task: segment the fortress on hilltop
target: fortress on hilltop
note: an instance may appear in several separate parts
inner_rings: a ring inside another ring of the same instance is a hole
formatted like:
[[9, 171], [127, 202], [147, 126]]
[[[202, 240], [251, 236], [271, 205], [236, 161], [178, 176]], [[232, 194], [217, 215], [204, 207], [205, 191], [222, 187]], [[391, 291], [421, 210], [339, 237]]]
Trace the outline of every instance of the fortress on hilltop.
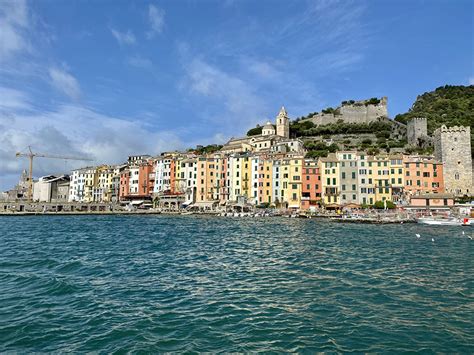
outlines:
[[388, 97], [383, 97], [379, 99], [375, 98], [357, 101], [351, 100], [342, 102], [340, 106], [335, 109], [331, 108], [327, 108], [320, 113], [315, 113], [310, 115], [306, 118], [312, 121], [316, 125], [323, 125], [336, 123], [341, 120], [347, 123], [354, 123], [358, 124], [363, 123], [368, 123], [382, 120], [388, 117], [387, 105]]

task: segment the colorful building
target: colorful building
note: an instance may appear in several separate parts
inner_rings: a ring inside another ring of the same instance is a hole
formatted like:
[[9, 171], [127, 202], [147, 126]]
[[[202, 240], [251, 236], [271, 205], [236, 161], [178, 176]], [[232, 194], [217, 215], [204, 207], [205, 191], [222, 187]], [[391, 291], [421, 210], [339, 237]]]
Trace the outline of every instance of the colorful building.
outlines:
[[443, 164], [440, 162], [435, 160], [431, 157], [413, 156], [406, 156], [403, 160], [405, 174], [405, 183], [404, 190], [407, 195], [414, 195], [424, 193], [444, 193], [443, 172]]
[[316, 208], [321, 200], [321, 177], [319, 169], [319, 165], [317, 160], [310, 159], [306, 159], [303, 161], [302, 182], [302, 189], [301, 204], [301, 208], [305, 210], [312, 208]]

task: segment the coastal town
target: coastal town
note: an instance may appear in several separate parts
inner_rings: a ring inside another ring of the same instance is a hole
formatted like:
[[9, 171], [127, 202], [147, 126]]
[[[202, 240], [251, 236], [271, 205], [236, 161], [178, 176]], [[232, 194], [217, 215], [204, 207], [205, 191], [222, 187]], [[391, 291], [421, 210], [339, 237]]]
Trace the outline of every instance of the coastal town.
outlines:
[[[70, 174], [44, 176], [31, 182], [25, 169], [16, 188], [2, 194], [2, 212], [61, 212], [140, 211], [198, 213], [217, 213], [254, 211], [259, 208], [299, 213], [337, 212], [370, 208], [380, 209], [451, 210], [459, 197], [468, 200], [472, 195], [472, 165], [470, 139], [470, 127], [441, 127], [433, 133], [434, 155], [410, 155], [394, 152], [372, 154], [355, 150], [339, 150], [318, 158], [309, 158], [302, 138], [290, 138], [290, 117], [283, 106], [276, 116], [274, 124], [269, 121], [262, 126], [260, 134], [231, 139], [223, 146], [198, 147], [194, 150], [165, 152], [157, 156], [143, 155], [129, 156], [124, 164], [91, 166], [73, 170]], [[427, 137], [426, 119], [416, 118], [407, 124], [408, 140], [414, 144]]]

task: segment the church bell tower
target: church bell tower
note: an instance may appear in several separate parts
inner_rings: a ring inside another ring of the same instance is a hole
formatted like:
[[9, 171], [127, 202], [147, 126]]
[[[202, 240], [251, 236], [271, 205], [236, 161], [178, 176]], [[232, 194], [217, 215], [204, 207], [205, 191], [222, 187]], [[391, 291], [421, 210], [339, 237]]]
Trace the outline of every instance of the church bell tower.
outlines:
[[276, 118], [276, 133], [277, 135], [285, 138], [289, 138], [289, 119], [286, 111], [283, 105], [279, 113]]

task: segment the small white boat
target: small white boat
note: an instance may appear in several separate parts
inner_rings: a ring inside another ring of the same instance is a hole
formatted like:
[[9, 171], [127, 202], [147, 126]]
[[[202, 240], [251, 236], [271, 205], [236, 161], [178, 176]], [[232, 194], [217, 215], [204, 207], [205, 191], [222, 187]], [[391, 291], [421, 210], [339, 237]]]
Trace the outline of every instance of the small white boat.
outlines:
[[462, 225], [462, 221], [454, 217], [444, 218], [425, 217], [421, 217], [416, 219], [417, 224], [418, 223], [432, 225], [455, 225], [459, 226]]
[[464, 218], [462, 221], [462, 226], [474, 226], [474, 219], [468, 218]]

